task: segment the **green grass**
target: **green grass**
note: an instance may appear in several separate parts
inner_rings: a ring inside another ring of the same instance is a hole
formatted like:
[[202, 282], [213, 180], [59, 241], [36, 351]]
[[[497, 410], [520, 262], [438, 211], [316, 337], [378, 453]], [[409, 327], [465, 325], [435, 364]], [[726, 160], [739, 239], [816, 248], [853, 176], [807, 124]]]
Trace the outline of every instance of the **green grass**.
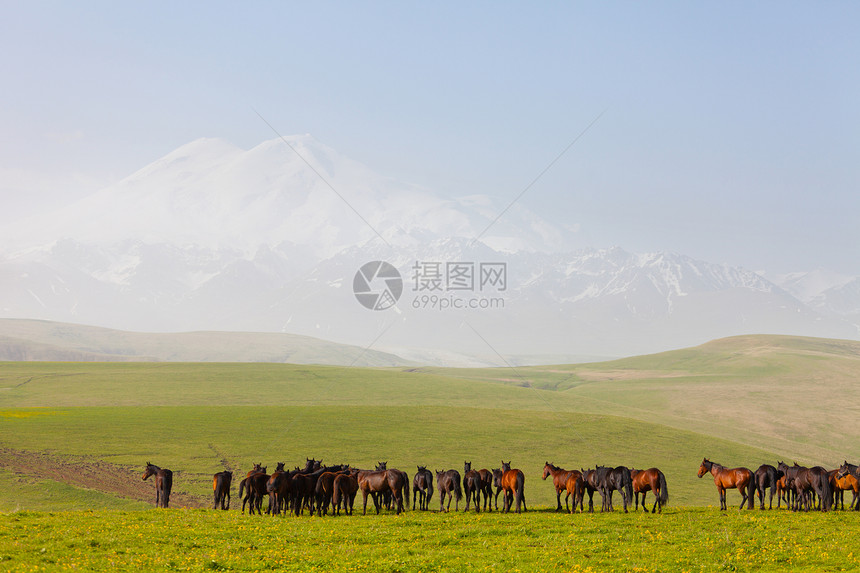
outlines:
[[180, 472], [174, 479], [174, 489], [208, 499], [212, 474], [222, 469], [221, 460], [226, 458], [230, 468], [244, 472], [258, 460], [273, 466], [275, 461], [286, 461], [290, 467], [302, 464], [307, 456], [333, 463], [350, 463], [360, 467], [374, 467], [378, 460], [413, 474], [418, 464], [434, 469], [461, 469], [465, 460], [477, 467], [498, 468], [502, 459], [511, 461], [526, 474], [526, 499], [537, 506], [555, 502], [551, 480], [541, 481], [545, 461], [573, 469], [599, 464], [662, 468], [669, 482], [672, 504], [713, 504], [717, 494], [709, 479], [698, 480], [695, 475], [703, 452], [724, 463], [772, 459], [773, 454], [690, 432], [676, 431], [629, 419], [601, 416], [520, 411], [432, 407], [321, 407], [187, 407], [83, 408], [21, 411], [40, 415], [0, 418], [3, 445], [14, 444], [17, 449], [78, 458], [94, 458], [142, 471], [145, 460]]
[[[854, 422], [860, 401], [860, 342], [761, 336], [726, 339], [691, 349], [601, 363], [508, 369], [356, 368], [278, 364], [158, 363], [0, 363], [0, 448], [48, 455], [59, 461], [98, 460], [138, 472], [146, 460], [177, 470], [176, 489], [201, 499], [208, 498], [209, 478], [225, 466], [243, 473], [253, 462], [302, 464], [307, 456], [368, 467], [381, 460], [412, 473], [418, 463], [434, 469], [461, 468], [465, 459], [479, 467], [496, 468], [504, 458], [525, 471], [527, 500], [539, 506], [555, 502], [550, 483], [539, 480], [545, 460], [570, 469], [597, 465], [659, 466], [668, 476], [673, 505], [700, 506], [715, 503], [716, 493], [708, 478], [697, 480], [694, 473], [704, 455], [726, 465], [755, 467], [781, 459], [830, 467], [860, 457], [860, 442]], [[65, 492], [65, 507], [94, 507], [89, 492], [72, 487]], [[0, 493], [0, 507], [30, 507], [14, 484]], [[41, 478], [18, 468], [19, 477]]]
[[553, 512], [529, 512], [523, 515], [410, 513], [400, 516], [387, 515], [345, 518], [266, 518], [209, 510], [154, 510], [150, 512], [99, 511], [40, 513], [25, 512], [0, 515], [0, 567], [8, 571], [75, 569], [83, 570], [248, 571], [270, 570], [305, 571], [460, 571], [487, 570], [572, 571], [816, 571], [860, 568], [860, 542], [856, 535], [856, 515], [847, 513], [725, 512], [710, 509], [669, 509], [661, 515], [629, 514], [557, 514]]

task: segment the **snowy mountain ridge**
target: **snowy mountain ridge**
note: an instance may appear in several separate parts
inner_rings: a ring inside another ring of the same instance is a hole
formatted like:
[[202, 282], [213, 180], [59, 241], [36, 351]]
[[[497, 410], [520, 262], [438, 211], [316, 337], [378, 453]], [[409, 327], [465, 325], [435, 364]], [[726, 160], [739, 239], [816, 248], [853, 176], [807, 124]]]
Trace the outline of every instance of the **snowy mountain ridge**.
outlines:
[[[617, 356], [676, 348], [740, 333], [780, 333], [857, 339], [860, 320], [860, 280], [823, 273], [769, 277], [726, 264], [714, 264], [669, 252], [631, 253], [619, 247], [571, 250], [569, 236], [517, 203], [493, 223], [506, 206], [485, 196], [451, 198], [379, 175], [306, 135], [266, 141], [247, 151], [217, 139], [199, 139], [173, 151], [116, 184], [66, 208], [0, 230], [0, 315], [13, 318], [36, 318], [141, 331], [229, 330], [296, 333], [364, 347], [378, 335], [377, 349], [400, 347], [411, 357], [459, 357], [494, 364], [500, 351], [508, 355]], [[415, 269], [424, 263], [466, 266], [476, 273], [482, 263], [504, 266], [505, 288], [494, 291], [418, 290]], [[404, 293], [395, 307], [386, 312], [370, 311], [358, 304], [352, 290], [354, 275], [365, 262], [388, 261], [401, 273]], [[423, 308], [427, 295], [482, 301], [492, 296], [500, 307], [484, 311]]]

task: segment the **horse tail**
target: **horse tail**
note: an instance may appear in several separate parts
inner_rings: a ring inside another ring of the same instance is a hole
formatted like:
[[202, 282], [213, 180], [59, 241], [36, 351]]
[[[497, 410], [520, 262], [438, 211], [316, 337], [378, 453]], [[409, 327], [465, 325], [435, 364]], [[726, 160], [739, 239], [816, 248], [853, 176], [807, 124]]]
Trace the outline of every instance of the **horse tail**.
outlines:
[[632, 502], [634, 498], [633, 490], [632, 479], [630, 471], [625, 469], [622, 473], [622, 486], [624, 489], [623, 493], [627, 498], [628, 503]]
[[332, 499], [332, 505], [333, 509], [338, 507], [342, 496], [341, 492], [341, 488], [342, 482], [335, 480], [335, 483], [333, 484]]
[[454, 491], [456, 499], [459, 503], [463, 496], [463, 491], [461, 485], [461, 479], [459, 475], [460, 474], [456, 474], [454, 481], [455, 489]]
[[244, 488], [245, 489], [247, 485], [247, 477], [240, 482], [239, 499], [243, 497]]
[[829, 478], [825, 473], [821, 480], [821, 492], [820, 497], [821, 499], [822, 511], [827, 511], [833, 508], [833, 493]]
[[403, 477], [404, 489], [405, 494], [404, 497], [407, 502], [410, 496], [410, 488], [408, 476], [407, 474], [403, 473]]
[[516, 494], [518, 499], [520, 503], [525, 503], [524, 492], [524, 475], [521, 471], [517, 473], [516, 484]]
[[756, 495], [758, 491], [757, 482], [754, 472], [751, 472], [750, 478], [747, 486], [748, 492], [747, 509], [754, 509], [754, 500]]
[[663, 472], [658, 470], [658, 484], [660, 492], [658, 497], [659, 505], [662, 506], [667, 504], [669, 496], [667, 482], [665, 476]]

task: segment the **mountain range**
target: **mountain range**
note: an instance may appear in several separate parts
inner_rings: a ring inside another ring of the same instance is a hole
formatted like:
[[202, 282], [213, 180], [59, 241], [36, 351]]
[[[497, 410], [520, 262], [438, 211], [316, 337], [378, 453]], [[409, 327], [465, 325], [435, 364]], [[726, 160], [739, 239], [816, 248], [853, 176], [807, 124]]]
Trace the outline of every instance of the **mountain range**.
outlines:
[[[570, 236], [519, 204], [508, 207], [486, 196], [452, 197], [382, 176], [305, 135], [272, 140], [245, 151], [218, 139], [201, 139], [183, 146], [117, 183], [65, 208], [0, 229], [0, 316], [66, 322], [145, 332], [226, 331], [292, 333], [396, 354], [409, 361], [445, 365], [551, 363], [633, 355], [685, 347], [725, 336], [764, 333], [858, 339], [860, 335], [860, 279], [820, 271], [774, 276], [667, 252], [631, 253], [619, 247], [570, 250]], [[401, 277], [364, 277], [359, 282], [368, 293], [400, 299], [383, 310], [370, 310], [355, 297], [356, 274], [370, 261], [387, 261]]]

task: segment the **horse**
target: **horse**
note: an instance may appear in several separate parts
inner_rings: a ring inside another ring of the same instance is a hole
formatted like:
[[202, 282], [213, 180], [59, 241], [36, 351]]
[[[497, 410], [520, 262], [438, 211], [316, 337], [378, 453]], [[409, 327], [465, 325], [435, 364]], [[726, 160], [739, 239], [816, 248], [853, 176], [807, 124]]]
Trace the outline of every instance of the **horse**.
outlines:
[[812, 505], [811, 494], [819, 497], [818, 506], [821, 511], [827, 511], [832, 508], [832, 491], [830, 487], [830, 477], [827, 471], [823, 467], [817, 466], [810, 468], [800, 466], [796, 463], [791, 467], [780, 461], [777, 468], [785, 474], [787, 487], [794, 491], [795, 499], [790, 508], [795, 512], [802, 508], [808, 512]]
[[[772, 465], [763, 464], [754, 472], [754, 478], [756, 490], [760, 503], [760, 511], [765, 509], [764, 503], [765, 491], [768, 487], [770, 488], [769, 509], [772, 509], [772, 499], [777, 490], [779, 479], [783, 476], [782, 472]], [[779, 505], [779, 497], [778, 499], [778, 507]]]
[[648, 490], [654, 492], [655, 498], [655, 502], [650, 513], [657, 511], [662, 512], [662, 508], [668, 503], [668, 489], [665, 476], [662, 471], [657, 468], [650, 468], [646, 470], [630, 470], [630, 474], [632, 482], [632, 487], [635, 498], [635, 509], [638, 510], [639, 502], [639, 494], [642, 493], [642, 506], [644, 511], [648, 512], [645, 501]]
[[845, 491], [853, 491], [853, 497], [849, 507], [857, 510], [858, 492], [860, 489], [860, 482], [853, 475], [847, 474], [841, 477], [837, 477], [840, 468], [828, 471], [834, 502], [834, 509], [838, 509], [844, 510], [844, 495]]
[[284, 463], [279, 463], [267, 482], [266, 489], [269, 496], [269, 506], [267, 513], [275, 514], [280, 514], [282, 510], [286, 512], [290, 506], [293, 495], [292, 472], [284, 471]]
[[576, 470], [566, 470], [554, 465], [549, 462], [545, 462], [542, 479], [546, 480], [551, 474], [553, 478], [553, 484], [557, 494], [557, 506], [556, 511], [561, 511], [562, 507], [560, 501], [561, 492], [566, 492], [565, 507], [570, 513], [569, 500], [571, 493], [567, 491], [567, 481], [571, 478], [574, 473], [582, 475]]
[[575, 513], [577, 505], [579, 505], [581, 513], [583, 509], [583, 500], [585, 488], [585, 482], [582, 473], [577, 470], [572, 470], [569, 475], [565, 483], [565, 489], [567, 493], [566, 500], [571, 497], [573, 498], [573, 503], [569, 509], [569, 513]]
[[[364, 504], [363, 514], [366, 514], [367, 498], [375, 493], [383, 493], [387, 491], [391, 492], [396, 503], [396, 512], [398, 515], [404, 510], [403, 497], [404, 489], [408, 497], [408, 481], [404, 477], [405, 473], [395, 469], [390, 470], [360, 470], [356, 476], [359, 488], [363, 492]], [[380, 504], [378, 498], [373, 495], [373, 499], [377, 514], [380, 512]]]
[[492, 511], [492, 503], [493, 473], [487, 469], [482, 469], [477, 471], [481, 481], [480, 484], [480, 491], [484, 501], [484, 511]]
[[494, 501], [495, 505], [495, 509], [498, 510], [498, 505], [497, 501], [499, 495], [503, 490], [501, 483], [503, 473], [501, 469], [494, 468], [492, 471], [493, 487], [495, 487]]
[[475, 510], [476, 513], [480, 511], [480, 497], [483, 486], [483, 481], [477, 470], [471, 470], [471, 462], [465, 462], [464, 466], [463, 487], [466, 499], [466, 505], [464, 511], [469, 511], [470, 501], [474, 500]]
[[228, 510], [230, 503], [230, 491], [232, 479], [232, 471], [222, 471], [213, 475], [213, 486], [214, 504], [213, 509], [218, 509], [219, 505], [222, 510]]
[[[593, 469], [586, 470], [581, 468], [581, 473], [584, 486], [583, 494], [587, 492], [589, 496], [589, 513], [593, 513], [593, 494], [601, 489], [600, 488], [597, 478], [599, 473]], [[580, 512], [584, 511], [582, 498], [580, 498]]]
[[612, 502], [613, 492], [617, 490], [621, 492], [624, 512], [628, 514], [628, 506], [633, 500], [632, 480], [630, 476], [630, 470], [624, 466], [620, 466], [613, 468], [601, 466], [597, 466], [595, 470], [598, 489], [602, 497], [602, 511], [614, 511]]
[[[837, 486], [841, 489], [849, 489], [844, 486], [851, 485], [850, 489], [854, 490], [854, 496], [851, 503], [851, 507], [856, 511], [860, 510], [860, 468], [845, 461], [836, 471], [835, 478]], [[844, 510], [844, 501], [843, 508]]]
[[[450, 510], [450, 503], [456, 497], [455, 511], [459, 511], [459, 503], [463, 494], [461, 487], [461, 477], [457, 470], [452, 469], [445, 471], [436, 470], [436, 477], [437, 485], [440, 495], [440, 512], [445, 512]], [[445, 506], [445, 501], [447, 495], [448, 501], [447, 509]]]
[[357, 471], [354, 470], [347, 473], [342, 473], [337, 475], [334, 480], [332, 498], [332, 504], [336, 515], [340, 514], [341, 504], [345, 513], [352, 516], [354, 499], [358, 490], [358, 482], [356, 478]]
[[156, 507], [163, 508], [167, 508], [169, 504], [169, 499], [172, 486], [172, 471], [168, 469], [163, 469], [148, 462], [147, 461], [145, 471], [142, 478], [145, 482], [150, 476], [155, 476], [156, 497]]
[[516, 513], [520, 513], [522, 505], [522, 511], [526, 511], [524, 492], [524, 475], [522, 471], [518, 469], [511, 469], [510, 462], [506, 462], [502, 461], [502, 473], [500, 483], [502, 488], [505, 493], [503, 511], [508, 514], [514, 501], [516, 502]]
[[268, 493], [267, 487], [270, 477], [267, 473], [258, 472], [247, 477], [240, 482], [240, 489], [239, 496], [242, 497], [245, 490], [247, 490], [247, 494], [243, 498], [242, 512], [244, 512], [246, 503], [248, 504], [248, 510], [249, 516], [255, 512], [260, 515], [262, 514], [261, 508], [262, 500]]
[[433, 474], [423, 466], [417, 466], [417, 472], [413, 479], [413, 509], [414, 511], [417, 497], [418, 499], [419, 510], [425, 511], [429, 509], [429, 503], [433, 493]]
[[334, 482], [337, 476], [344, 474], [347, 470], [339, 471], [327, 471], [322, 473], [318, 478], [315, 485], [316, 505], [319, 518], [327, 514], [329, 505], [333, 502]]
[[743, 509], [744, 503], [748, 503], [748, 509], [753, 509], [755, 486], [754, 473], [747, 468], [741, 467], [729, 469], [704, 457], [698, 472], [699, 479], [707, 473], [711, 473], [720, 496], [721, 510], [727, 510], [726, 495], [727, 489], [737, 488], [742, 495], [742, 500], [739, 509]]

